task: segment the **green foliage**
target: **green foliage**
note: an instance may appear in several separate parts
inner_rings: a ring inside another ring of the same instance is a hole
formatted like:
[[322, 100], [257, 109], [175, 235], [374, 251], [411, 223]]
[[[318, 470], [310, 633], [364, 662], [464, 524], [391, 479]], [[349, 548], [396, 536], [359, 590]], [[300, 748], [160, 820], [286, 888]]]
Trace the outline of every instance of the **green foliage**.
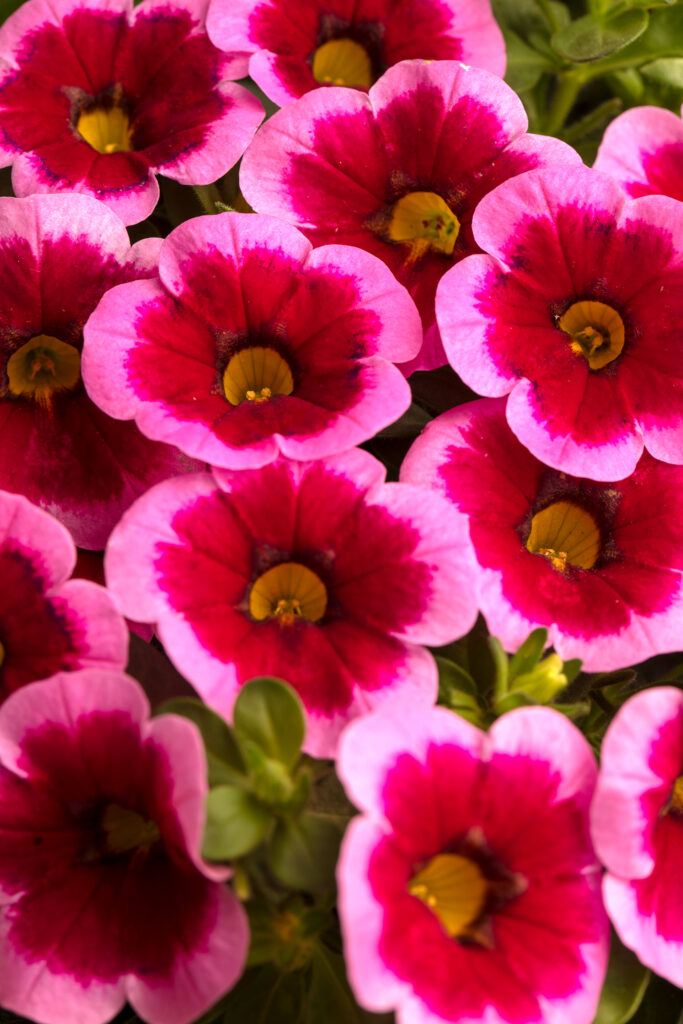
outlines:
[[597, 1013], [593, 1024], [627, 1024], [632, 1018], [641, 1003], [650, 979], [650, 971], [640, 963], [634, 953], [627, 949], [619, 940], [616, 934], [612, 932], [609, 964], [601, 995]]
[[207, 819], [202, 854], [209, 860], [227, 860], [240, 857], [256, 847], [266, 837], [272, 818], [270, 810], [262, 805], [251, 793], [244, 789], [229, 785], [221, 785], [212, 789], [207, 800]]
[[565, 26], [553, 34], [550, 44], [558, 55], [574, 63], [597, 61], [621, 50], [640, 37], [648, 27], [649, 17], [647, 11], [639, 8], [631, 8], [611, 18], [601, 19], [592, 14], [588, 14]]
[[241, 690], [236, 701], [233, 714], [234, 729], [238, 742], [246, 748], [255, 745], [267, 755], [291, 769], [298, 759], [305, 732], [305, 720], [300, 700], [290, 686], [281, 680], [264, 677], [250, 680]]
[[191, 720], [200, 730], [206, 751], [209, 771], [209, 786], [215, 786], [222, 783], [236, 783], [243, 777], [245, 770], [244, 760], [230, 728], [224, 720], [199, 700], [194, 698], [175, 698], [162, 704], [157, 713], [175, 713]]
[[334, 875], [342, 834], [336, 822], [314, 812], [304, 812], [295, 820], [284, 818], [278, 822], [268, 849], [268, 864], [276, 878], [287, 888], [308, 893], [324, 893], [334, 889]]

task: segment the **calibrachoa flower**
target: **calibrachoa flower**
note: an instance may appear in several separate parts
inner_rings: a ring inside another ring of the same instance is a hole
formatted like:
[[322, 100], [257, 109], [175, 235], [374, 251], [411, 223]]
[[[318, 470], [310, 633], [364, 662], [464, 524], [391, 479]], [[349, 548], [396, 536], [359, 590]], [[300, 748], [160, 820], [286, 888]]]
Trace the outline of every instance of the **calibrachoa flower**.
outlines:
[[601, 769], [591, 813], [591, 828], [597, 852], [607, 869], [602, 888], [606, 909], [622, 941], [651, 969], [683, 988], [683, 881], [680, 874], [683, 857], [683, 691], [672, 687], [657, 687], [632, 696], [616, 715], [605, 736], [601, 750]]
[[0, 464], [0, 486], [20, 493], [57, 516], [71, 531], [77, 544], [87, 548], [103, 548], [112, 526], [137, 495], [158, 480], [196, 466], [174, 448], [147, 440], [133, 424], [116, 422], [100, 411], [84, 392], [80, 369], [83, 325], [105, 291], [117, 283], [155, 274], [159, 240], [146, 239], [131, 247], [123, 223], [102, 204], [87, 196], [36, 195], [25, 199], [0, 198]]
[[0, 700], [24, 684], [45, 678], [61, 670], [91, 667], [123, 669], [127, 661], [128, 637], [126, 627], [110, 596], [102, 586], [82, 580], [70, 579], [76, 563], [76, 551], [68, 531], [50, 515], [37, 508], [21, 496], [0, 491], [0, 677]]
[[462, 60], [502, 76], [505, 70], [505, 48], [502, 34], [492, 14], [489, 0], [323, 0], [307, 0], [293, 8], [290, 0], [212, 0], [207, 17], [207, 30], [213, 42], [224, 50], [250, 52], [249, 74], [272, 100], [281, 106], [322, 85], [340, 85], [366, 90], [391, 66], [407, 58]]
[[633, 664], [653, 655], [678, 649], [683, 633], [682, 545], [683, 529], [683, 468], [658, 463], [645, 453], [629, 479], [606, 483], [572, 477], [543, 465], [516, 440], [505, 419], [504, 399], [481, 399], [445, 413], [430, 423], [408, 452], [400, 479], [433, 488], [445, 495], [467, 517], [478, 564], [474, 588], [491, 633], [497, 635], [507, 650], [515, 650], [535, 627], [547, 627], [551, 642], [563, 659], [581, 658], [587, 671], [610, 670]]
[[404, 61], [387, 72], [365, 95], [334, 88], [318, 90], [275, 114], [257, 134], [241, 165], [240, 183], [247, 200], [258, 212], [274, 214], [298, 226], [315, 245], [336, 241], [361, 247], [381, 258], [411, 293], [421, 313], [426, 336], [424, 349], [407, 369], [426, 369], [447, 362], [434, 325], [434, 296], [438, 280], [455, 261], [478, 249], [471, 232], [471, 217], [479, 200], [500, 182], [525, 170], [555, 162], [581, 162], [577, 153], [557, 139], [525, 134], [528, 122], [521, 100], [507, 85], [491, 73], [450, 61]]
[[236, 982], [244, 963], [249, 940], [245, 914], [232, 892], [221, 883], [228, 872], [207, 866], [200, 857], [207, 789], [205, 751], [196, 726], [172, 714], [149, 719], [149, 705], [138, 683], [121, 672], [82, 670], [23, 687], [0, 708], [0, 934], [0, 1004], [42, 1024], [104, 1024], [128, 1002], [149, 1024], [190, 1024]]
[[477, 614], [471, 594], [472, 557], [464, 521], [441, 496], [405, 484], [384, 484], [385, 468], [369, 454], [356, 448], [339, 456], [308, 463], [280, 460], [258, 470], [222, 471], [173, 479], [154, 487], [131, 508], [113, 533], [105, 557], [106, 581], [126, 614], [141, 621], [153, 621], [170, 658], [210, 706], [229, 719], [239, 686], [256, 675], [275, 675], [287, 680], [298, 692], [308, 713], [306, 749], [315, 756], [333, 756], [339, 731], [348, 720], [403, 692], [420, 705], [435, 701], [438, 677], [433, 657], [418, 644], [444, 644], [468, 632]]
[[219, 52], [210, 42], [203, 29], [206, 0], [145, 0], [134, 9], [131, 0], [28, 0], [0, 28], [0, 166], [13, 165], [12, 183], [16, 195], [55, 191], [82, 191], [106, 202], [128, 224], [142, 220], [154, 210], [160, 191], [154, 173], [161, 173], [184, 184], [208, 184], [229, 170], [243, 154], [264, 114], [261, 105], [245, 89], [227, 80], [245, 74], [244, 58]]
[[396, 1010], [398, 1024], [569, 1024], [589, 1024], [593, 1019], [606, 967], [607, 927], [600, 897], [599, 870], [589, 836], [588, 809], [596, 778], [595, 760], [586, 741], [568, 719], [548, 708], [517, 709], [498, 720], [487, 735], [447, 710], [398, 704], [351, 724], [341, 738], [337, 768], [348, 794], [363, 813], [348, 826], [338, 865], [339, 909], [350, 981], [360, 1005], [374, 1011]]
[[657, 458], [670, 463], [683, 463], [683, 204], [665, 196], [649, 196], [628, 202], [615, 181], [587, 168], [569, 167], [530, 172], [505, 183], [481, 202], [473, 218], [474, 237], [488, 255], [474, 255], [454, 268], [441, 280], [437, 296], [437, 317], [449, 361], [469, 386], [482, 395], [508, 394], [507, 419], [514, 433], [538, 458], [560, 470], [605, 481], [624, 478], [633, 472], [644, 447]]
[[593, 168], [607, 174], [619, 182], [628, 196], [635, 197], [659, 193], [683, 201], [683, 121], [671, 111], [655, 107], [646, 106], [631, 109], [618, 116], [606, 129]]
[[82, 373], [89, 393], [102, 409], [116, 418], [133, 419], [148, 437], [175, 444], [185, 452], [217, 466], [236, 468], [261, 466], [281, 453], [299, 460], [350, 449], [399, 417], [410, 405], [410, 390], [400, 371], [388, 361], [411, 358], [422, 343], [419, 316], [409, 295], [380, 261], [362, 251], [345, 246], [312, 247], [299, 231], [270, 217], [227, 213], [187, 221], [170, 234], [161, 248], [158, 280], [136, 281], [107, 293], [86, 326]]

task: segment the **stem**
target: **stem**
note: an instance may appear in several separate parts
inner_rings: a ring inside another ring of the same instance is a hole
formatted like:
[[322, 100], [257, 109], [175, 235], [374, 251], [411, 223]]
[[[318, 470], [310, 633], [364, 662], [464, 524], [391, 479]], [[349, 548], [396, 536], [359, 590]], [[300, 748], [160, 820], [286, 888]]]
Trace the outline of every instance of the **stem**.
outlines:
[[209, 185], [203, 185], [193, 186], [193, 189], [206, 213], [211, 214], [215, 214], [219, 211], [215, 203], [221, 201], [221, 195], [214, 183]]
[[583, 72], [578, 69], [573, 69], [559, 75], [556, 90], [545, 121], [544, 134], [558, 136], [584, 82]]
[[553, 10], [549, 0], [536, 0], [537, 5], [541, 10], [550, 28], [553, 33], [559, 30], [561, 26]]

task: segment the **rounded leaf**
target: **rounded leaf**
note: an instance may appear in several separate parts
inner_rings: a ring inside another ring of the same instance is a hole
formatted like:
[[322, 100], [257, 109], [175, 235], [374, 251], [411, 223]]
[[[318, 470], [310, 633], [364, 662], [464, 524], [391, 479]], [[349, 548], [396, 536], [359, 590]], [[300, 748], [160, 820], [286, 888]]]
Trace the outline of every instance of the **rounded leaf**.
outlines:
[[305, 733], [305, 719], [301, 701], [293, 689], [282, 680], [266, 677], [258, 677], [247, 682], [240, 691], [234, 707], [233, 720], [235, 733], [239, 741], [255, 743], [269, 756], [292, 768], [299, 756]]
[[241, 857], [256, 847], [264, 838], [272, 821], [270, 811], [257, 802], [248, 791], [229, 785], [222, 785], [214, 788], [209, 794], [207, 801], [207, 820], [202, 855], [211, 860], [227, 860]]

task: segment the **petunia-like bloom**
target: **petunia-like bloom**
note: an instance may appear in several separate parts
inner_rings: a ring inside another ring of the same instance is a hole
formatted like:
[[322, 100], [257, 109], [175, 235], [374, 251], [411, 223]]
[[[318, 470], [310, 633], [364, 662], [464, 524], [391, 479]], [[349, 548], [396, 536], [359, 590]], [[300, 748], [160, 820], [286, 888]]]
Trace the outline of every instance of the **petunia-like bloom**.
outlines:
[[142, 433], [153, 439], [172, 443], [188, 454], [213, 465], [234, 469], [264, 465], [282, 454], [301, 460], [340, 452], [366, 440], [400, 416], [410, 405], [410, 390], [401, 373], [389, 360], [404, 360], [416, 354], [421, 342], [420, 318], [409, 295], [379, 260], [360, 250], [337, 244], [316, 249], [294, 228], [269, 217], [226, 213], [187, 221], [170, 234], [160, 249], [159, 279], [126, 284], [108, 292], [86, 326], [82, 371], [88, 393], [104, 412], [121, 419], [135, 419]]
[[467, 518], [478, 565], [472, 585], [490, 630], [508, 650], [516, 650], [533, 628], [547, 627], [549, 639], [563, 659], [581, 658], [587, 671], [611, 670], [633, 664], [656, 654], [678, 650], [683, 632], [683, 549], [683, 509], [680, 499], [683, 469], [657, 462], [645, 453], [630, 478], [613, 483], [570, 477], [541, 463], [516, 440], [505, 419], [504, 399], [481, 399], [448, 412], [431, 422], [409, 451], [401, 471], [401, 480], [433, 488], [447, 497]]
[[153, 488], [132, 507], [112, 534], [105, 557], [106, 582], [126, 614], [140, 621], [154, 621], [167, 654], [210, 706], [229, 720], [238, 688], [253, 676], [272, 675], [285, 679], [298, 691], [308, 714], [306, 749], [315, 756], [333, 756], [339, 731], [348, 720], [399, 694], [407, 694], [418, 704], [433, 704], [437, 690], [436, 662], [420, 644], [442, 645], [468, 632], [477, 613], [471, 593], [472, 558], [465, 521], [443, 498], [419, 487], [384, 482], [385, 468], [367, 452], [356, 450], [308, 463], [280, 460], [257, 470], [221, 471], [172, 479]]
[[652, 194], [663, 194], [683, 201], [683, 121], [671, 111], [657, 107], [646, 106], [633, 108], [620, 115], [606, 128], [593, 168], [609, 175], [619, 183], [627, 195], [634, 198]]
[[629, 201], [609, 177], [586, 168], [568, 167], [529, 172], [503, 184], [481, 202], [473, 218], [474, 237], [488, 255], [474, 255], [453, 268], [440, 282], [437, 298], [437, 317], [449, 361], [466, 383], [481, 395], [508, 395], [506, 418], [518, 439], [542, 461], [565, 472], [607, 482], [632, 474], [644, 447], [658, 460], [683, 464], [683, 204], [666, 196], [649, 196]]
[[503, 36], [493, 16], [489, 0], [322, 0], [306, 0], [293, 10], [291, 0], [211, 0], [207, 17], [207, 30], [212, 41], [225, 51], [243, 51], [251, 55], [248, 72], [271, 100], [282, 106], [322, 85], [337, 85], [366, 90], [391, 66], [405, 59], [460, 60], [503, 76], [506, 62]]
[[341, 738], [336, 768], [348, 794], [363, 814], [350, 822], [338, 862], [339, 911], [350, 983], [361, 1006], [374, 1011], [396, 1010], [398, 1024], [589, 1024], [593, 1020], [606, 967], [607, 925], [600, 897], [599, 869], [590, 839], [587, 815], [597, 772], [593, 755], [581, 732], [559, 713], [543, 707], [514, 710], [498, 720], [487, 735], [446, 709], [413, 707], [399, 703], [351, 724]]
[[205, 752], [195, 724], [171, 714], [149, 719], [149, 705], [139, 685], [124, 673], [92, 669], [57, 675], [19, 690], [0, 709], [0, 996], [0, 1004], [41, 1024], [104, 1024], [129, 1001], [138, 1015], [151, 1024], [190, 1024], [233, 985], [242, 971], [248, 944], [248, 928], [241, 904], [222, 882], [228, 872], [205, 865], [200, 856], [207, 791]]
[[105, 588], [84, 580], [70, 579], [76, 563], [76, 550], [69, 533], [54, 517], [34, 506], [22, 496], [0, 491], [0, 673], [0, 701], [24, 684], [46, 678], [59, 671], [93, 667], [124, 669], [127, 660], [128, 634], [122, 618]]
[[683, 881], [680, 874], [683, 855], [683, 691], [672, 687], [657, 687], [632, 696], [620, 709], [608, 729], [601, 748], [601, 770], [591, 811], [591, 828], [596, 850], [607, 869], [603, 884], [605, 907], [622, 941], [637, 954], [642, 963], [683, 988]]
[[80, 371], [83, 325], [105, 291], [117, 283], [155, 274], [159, 240], [146, 239], [131, 247], [124, 225], [110, 210], [90, 197], [75, 195], [37, 195], [24, 199], [0, 198], [0, 470], [0, 487], [20, 493], [57, 516], [71, 531], [78, 546], [102, 550], [112, 526], [139, 493], [158, 480], [197, 467], [175, 448], [147, 440], [132, 423], [119, 423], [102, 413], [85, 393]]
[[471, 217], [479, 200], [500, 182], [525, 170], [559, 161], [580, 163], [579, 154], [557, 139], [525, 134], [528, 122], [523, 105], [512, 89], [491, 73], [450, 61], [405, 61], [390, 69], [370, 90], [369, 95], [336, 88], [315, 91], [275, 114], [257, 134], [241, 165], [240, 184], [246, 198], [256, 211], [275, 215], [298, 226], [315, 245], [336, 241], [364, 248], [383, 260], [411, 293], [421, 314], [426, 335], [423, 351], [406, 369], [426, 369], [447, 363], [434, 324], [434, 295], [439, 278], [458, 260], [478, 249], [471, 232]]
[[261, 105], [246, 90], [227, 79], [240, 77], [246, 70], [245, 58], [220, 52], [210, 42], [204, 30], [206, 0], [145, 0], [133, 9], [133, 0], [28, 0], [0, 28], [0, 166], [12, 165], [12, 185], [18, 197], [38, 192], [74, 191], [87, 193], [107, 203], [127, 225], [144, 219], [153, 211], [159, 196], [156, 172], [187, 185], [209, 184], [226, 172], [240, 159], [264, 114]]

